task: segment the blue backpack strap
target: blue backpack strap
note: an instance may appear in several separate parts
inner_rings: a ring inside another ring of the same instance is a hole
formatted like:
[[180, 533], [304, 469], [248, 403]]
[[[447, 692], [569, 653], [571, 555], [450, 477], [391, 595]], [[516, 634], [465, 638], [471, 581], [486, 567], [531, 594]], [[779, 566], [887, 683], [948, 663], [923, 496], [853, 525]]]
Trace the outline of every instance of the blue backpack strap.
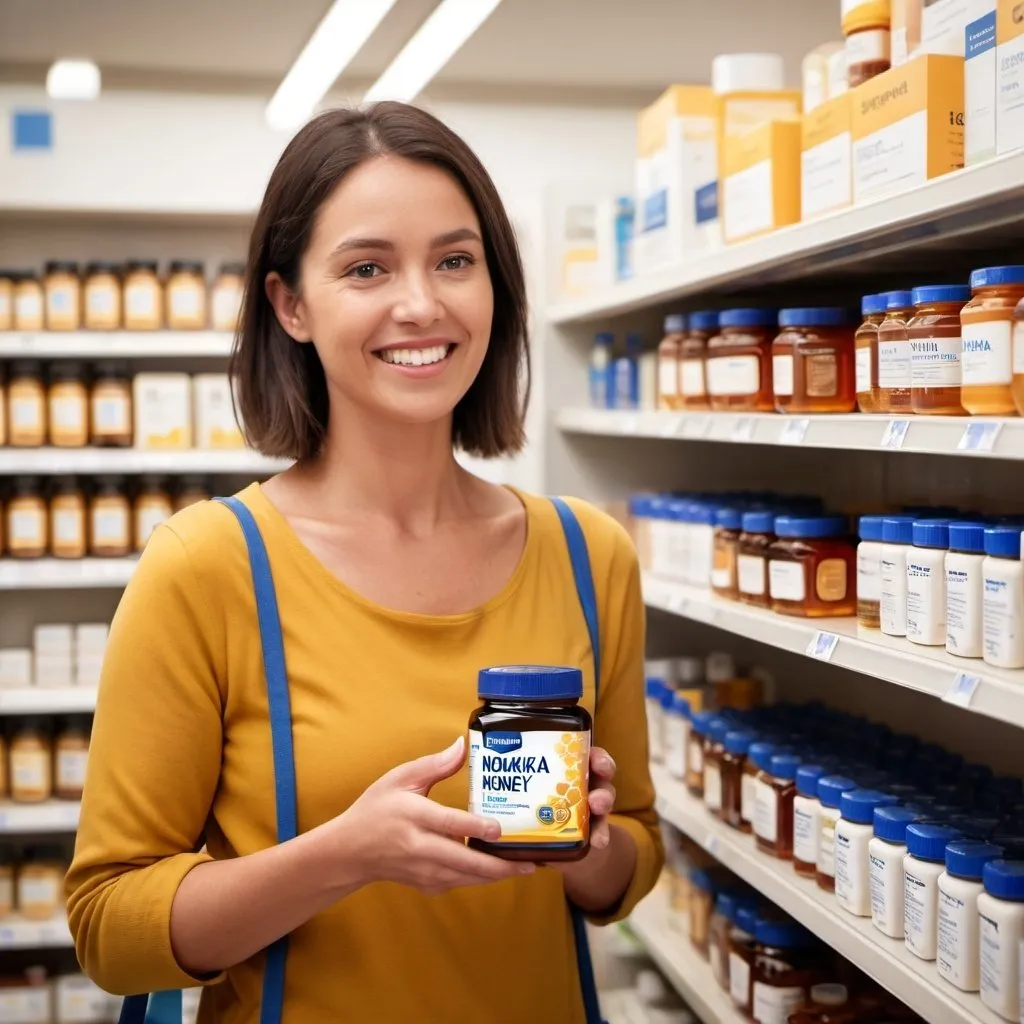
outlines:
[[[601, 667], [599, 619], [593, 575], [585, 535], [574, 512], [562, 498], [551, 498], [559, 518], [567, 544], [577, 593], [588, 631], [594, 667], [594, 706], [596, 714], [600, 687]], [[601, 1024], [601, 1016], [584, 914], [576, 906], [570, 906], [580, 982], [587, 1024]]]
[[180, 990], [156, 992], [151, 995], [137, 995], [128, 997], [123, 1000], [118, 1024], [183, 1024], [182, 994]]

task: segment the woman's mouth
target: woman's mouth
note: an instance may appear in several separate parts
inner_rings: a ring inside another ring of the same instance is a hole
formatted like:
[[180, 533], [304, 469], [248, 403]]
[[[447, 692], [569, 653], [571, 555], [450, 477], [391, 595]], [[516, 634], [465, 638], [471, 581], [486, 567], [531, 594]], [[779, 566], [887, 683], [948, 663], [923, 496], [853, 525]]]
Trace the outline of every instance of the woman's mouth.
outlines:
[[393, 365], [410, 367], [427, 366], [443, 362], [455, 348], [455, 344], [443, 344], [428, 347], [410, 348], [393, 348], [377, 350], [373, 353], [383, 361]]

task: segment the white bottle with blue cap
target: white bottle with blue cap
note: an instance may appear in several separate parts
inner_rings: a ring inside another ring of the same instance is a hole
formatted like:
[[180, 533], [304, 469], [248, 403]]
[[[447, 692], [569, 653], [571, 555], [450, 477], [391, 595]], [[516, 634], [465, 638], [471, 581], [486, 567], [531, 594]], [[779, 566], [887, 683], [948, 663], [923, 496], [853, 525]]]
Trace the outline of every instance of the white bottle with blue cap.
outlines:
[[923, 646], [944, 646], [946, 639], [946, 585], [945, 558], [949, 544], [949, 525], [947, 520], [914, 520], [912, 528], [912, 547], [907, 554], [907, 639]]
[[867, 917], [871, 916], [871, 898], [868, 847], [874, 834], [873, 821], [875, 808], [897, 803], [895, 797], [871, 789], [855, 789], [840, 793], [840, 818], [835, 825], [835, 897], [843, 909], [856, 916]]
[[981, 658], [983, 654], [982, 614], [984, 589], [983, 576], [985, 523], [980, 522], [963, 521], [949, 523], [949, 550], [945, 558], [946, 582], [946, 649], [949, 653], [963, 657]]
[[962, 837], [956, 828], [932, 823], [911, 823], [906, 830], [907, 854], [904, 858], [904, 921], [905, 943], [909, 951], [924, 960], [935, 961], [937, 953], [937, 931], [938, 879], [945, 869], [945, 856], [946, 844]]
[[1024, 1000], [1024, 969], [1021, 965], [1024, 946], [1024, 861], [994, 860], [985, 864], [983, 871], [984, 892], [978, 898], [980, 933], [980, 992], [984, 1004], [1008, 1021], [1019, 1021], [1022, 1017], [1021, 1011]]
[[908, 551], [913, 539], [913, 516], [903, 515], [883, 518], [882, 527], [882, 544], [880, 558], [881, 587], [880, 592], [880, 628], [883, 633], [894, 636], [906, 636], [906, 609], [907, 587], [906, 567]]
[[591, 408], [603, 409], [612, 407], [612, 390], [610, 386], [612, 355], [614, 336], [611, 332], [599, 332], [595, 336], [589, 362], [589, 395]]
[[983, 656], [985, 663], [995, 667], [1011, 669], [1024, 668], [1024, 564], [1021, 560], [1021, 546], [1022, 530], [1021, 526], [999, 526], [985, 529], [985, 560], [983, 564]]

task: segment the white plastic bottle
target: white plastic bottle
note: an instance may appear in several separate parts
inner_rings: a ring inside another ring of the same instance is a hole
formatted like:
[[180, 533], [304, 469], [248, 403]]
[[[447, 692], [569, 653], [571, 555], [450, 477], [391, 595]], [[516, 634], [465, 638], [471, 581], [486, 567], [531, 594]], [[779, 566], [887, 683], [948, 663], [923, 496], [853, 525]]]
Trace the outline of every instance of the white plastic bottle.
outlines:
[[982, 879], [984, 866], [988, 861], [999, 859], [1004, 854], [1000, 847], [985, 842], [969, 840], [957, 840], [946, 844], [946, 869], [938, 880], [937, 968], [939, 975], [963, 991], [971, 992], [978, 991], [980, 986], [979, 966], [980, 959], [978, 900], [983, 891]]
[[689, 545], [690, 541], [689, 526], [687, 518], [687, 501], [680, 499], [671, 499], [666, 503], [663, 527], [664, 535], [664, 543], [663, 550], [664, 568], [655, 568], [655, 572], [663, 575], [668, 579], [678, 582], [685, 582], [688, 569], [690, 554]]
[[818, 783], [826, 770], [820, 765], [806, 764], [799, 767], [796, 774], [796, 791], [793, 807], [793, 823], [794, 831], [793, 854], [794, 869], [799, 874], [814, 878], [817, 863], [821, 824], [821, 805], [817, 795]]
[[871, 904], [868, 847], [874, 833], [873, 820], [875, 808], [895, 804], [896, 798], [877, 791], [866, 789], [854, 789], [842, 793], [840, 799], [841, 816], [835, 827], [835, 895], [840, 907], [856, 916], [867, 917], [871, 916]]
[[908, 825], [919, 818], [916, 811], [900, 806], [876, 807], [873, 818], [874, 837], [868, 844], [872, 924], [887, 937], [898, 939], [904, 938], [904, 871], [903, 862], [906, 855], [906, 830]]
[[980, 990], [983, 1003], [1007, 1021], [1021, 1020], [1022, 983], [1024, 985], [1021, 949], [1024, 945], [1024, 861], [995, 860], [987, 862], [983, 871], [984, 892], [978, 898], [980, 930]]
[[949, 550], [945, 557], [946, 579], [946, 651], [962, 657], [979, 658], [983, 656], [983, 632], [982, 625], [984, 584], [983, 577], [985, 524], [978, 522], [963, 521], [949, 523]]
[[836, 775], [825, 775], [818, 780], [818, 796], [821, 807], [818, 855], [816, 877], [819, 887], [827, 891], [834, 891], [835, 869], [835, 826], [840, 817], [841, 794], [857, 788], [855, 781], [847, 777]]
[[937, 928], [938, 878], [944, 872], [946, 844], [961, 837], [957, 830], [948, 826], [919, 822], [908, 825], [906, 835], [908, 853], [904, 859], [904, 921], [905, 943], [909, 951], [923, 960], [932, 961], [937, 957]]
[[599, 332], [595, 336], [589, 362], [589, 387], [590, 407], [597, 409], [612, 408], [613, 393], [611, 383], [612, 354], [614, 343], [614, 335], [610, 332]]
[[666, 767], [673, 777], [681, 780], [685, 779], [688, 742], [690, 711], [689, 701], [681, 694], [669, 691], [671, 695], [668, 707], [662, 706], [663, 759]]
[[669, 688], [665, 680], [657, 677], [647, 677], [645, 691], [645, 704], [648, 736], [649, 756], [651, 760], [659, 763], [663, 761], [665, 753], [664, 723], [662, 709], [662, 696]]
[[688, 511], [688, 523], [690, 531], [690, 563], [687, 581], [693, 585], [704, 588], [710, 588], [714, 557], [714, 527], [715, 507], [712, 503], [702, 502], [691, 502]]
[[1017, 526], [1000, 526], [985, 529], [985, 560], [983, 564], [983, 656], [985, 663], [995, 667], [1011, 669], [1024, 668], [1024, 564], [1021, 560], [1021, 546], [1022, 528]]
[[883, 519], [882, 534], [883, 539], [880, 560], [881, 587], [880, 610], [880, 627], [882, 632], [894, 636], [906, 636], [907, 579], [906, 574], [907, 556], [913, 535], [913, 516], [894, 516]]
[[946, 638], [946, 583], [945, 562], [949, 541], [948, 520], [915, 520], [912, 530], [913, 547], [907, 553], [906, 635], [908, 640], [924, 646], [944, 646]]
[[[857, 548], [857, 580], [858, 624], [870, 628], [877, 628], [879, 619], [881, 595], [882, 516], [866, 515], [860, 517], [858, 524], [859, 542]], [[870, 357], [869, 349], [858, 349], [858, 357], [862, 351]]]

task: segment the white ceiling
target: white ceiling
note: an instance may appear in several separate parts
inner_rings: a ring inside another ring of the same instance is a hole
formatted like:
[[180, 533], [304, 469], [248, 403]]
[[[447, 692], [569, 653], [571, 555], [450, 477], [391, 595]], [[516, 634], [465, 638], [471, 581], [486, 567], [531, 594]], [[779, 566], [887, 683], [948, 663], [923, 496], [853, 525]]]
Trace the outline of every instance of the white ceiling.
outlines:
[[[526, 87], [585, 90], [659, 90], [669, 82], [706, 82], [714, 53], [769, 49], [784, 54], [790, 84], [798, 83], [800, 58], [814, 45], [839, 36], [839, 0], [780, 0], [772, 5], [754, 0], [515, 0], [506, 0], [440, 74], [439, 83], [448, 86]], [[329, 4], [329, 0], [0, 0], [0, 68], [5, 78], [32, 79], [59, 56], [86, 56], [96, 60], [111, 82], [145, 85], [165, 80], [223, 79], [225, 84], [270, 91], [291, 64]], [[375, 79], [436, 4], [438, 0], [400, 0], [339, 82], [340, 86]]]

